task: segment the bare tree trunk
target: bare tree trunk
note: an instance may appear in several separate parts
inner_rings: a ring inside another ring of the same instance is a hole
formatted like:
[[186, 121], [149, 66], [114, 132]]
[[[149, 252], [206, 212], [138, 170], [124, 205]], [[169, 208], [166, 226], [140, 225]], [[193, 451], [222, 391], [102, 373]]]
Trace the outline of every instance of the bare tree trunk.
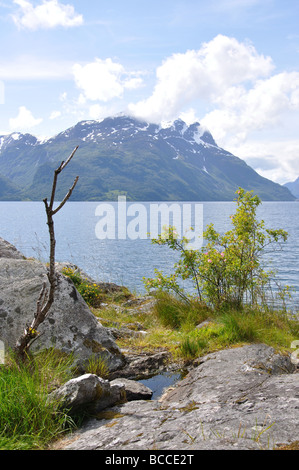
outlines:
[[54, 301], [54, 294], [56, 286], [55, 259], [55, 247], [56, 245], [53, 216], [61, 209], [70, 197], [76, 185], [79, 178], [77, 175], [72, 186], [62, 201], [56, 209], [53, 209], [58, 176], [70, 161], [78, 148], [78, 145], [73, 151], [66, 161], [62, 161], [59, 167], [54, 172], [50, 204], [46, 198], [43, 200], [45, 207], [47, 218], [47, 223], [49, 232], [50, 240], [49, 270], [48, 272], [49, 288], [47, 288], [46, 283], [43, 284], [37, 303], [35, 314], [31, 324], [26, 326], [23, 333], [15, 344], [15, 351], [19, 359], [25, 360], [29, 349], [34, 340], [40, 335], [37, 330], [39, 326], [45, 319]]

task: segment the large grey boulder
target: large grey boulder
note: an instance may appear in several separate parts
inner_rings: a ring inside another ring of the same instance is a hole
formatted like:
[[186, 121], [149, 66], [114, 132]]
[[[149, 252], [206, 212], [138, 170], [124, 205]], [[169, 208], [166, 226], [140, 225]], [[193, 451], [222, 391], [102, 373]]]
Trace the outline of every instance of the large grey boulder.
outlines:
[[25, 257], [19, 252], [15, 246], [11, 244], [7, 241], [0, 237], [0, 258], [20, 259], [25, 259]]
[[[44, 349], [53, 347], [67, 353], [73, 353], [75, 363], [83, 370], [86, 363], [91, 356], [104, 358], [110, 370], [114, 371], [123, 366], [124, 359], [122, 354], [108, 330], [102, 326], [92, 313], [70, 279], [57, 272], [57, 287], [55, 293], [54, 303], [47, 318], [39, 327], [40, 337], [32, 344], [32, 350]], [[16, 255], [15, 251], [0, 239], [0, 338], [6, 346], [13, 348], [17, 340], [22, 333], [25, 326], [31, 323], [36, 309], [36, 305], [43, 282], [48, 283], [47, 272], [47, 267], [41, 262]]]
[[74, 434], [72, 443], [66, 442], [61, 448], [79, 450], [193, 450], [254, 450], [263, 449], [270, 450], [285, 446], [294, 446], [299, 440], [299, 401], [298, 372], [290, 357], [278, 354], [273, 348], [259, 344], [229, 349], [210, 354], [201, 359], [201, 363], [173, 388], [168, 390], [160, 400], [130, 402], [111, 408], [110, 418], [96, 419], [89, 420], [84, 427]]

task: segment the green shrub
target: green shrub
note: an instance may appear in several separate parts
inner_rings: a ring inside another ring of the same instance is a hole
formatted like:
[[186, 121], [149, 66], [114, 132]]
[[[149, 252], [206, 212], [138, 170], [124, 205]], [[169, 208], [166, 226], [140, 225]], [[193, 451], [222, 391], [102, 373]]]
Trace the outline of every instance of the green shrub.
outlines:
[[62, 271], [64, 275], [70, 278], [73, 282], [76, 288], [87, 304], [92, 307], [98, 307], [102, 301], [102, 293], [97, 283], [91, 283], [86, 280], [82, 278], [80, 273], [75, 271], [70, 268], [64, 268]]
[[[189, 240], [184, 237], [179, 241], [174, 227], [168, 227], [153, 243], [166, 246], [180, 253], [180, 258], [174, 267], [174, 272], [168, 276], [156, 270], [156, 277], [151, 279], [144, 279], [146, 289], [154, 289], [173, 291], [187, 302], [191, 299], [180, 286], [180, 280], [192, 279], [198, 300], [216, 308], [226, 305], [239, 308], [246, 302], [252, 305], [265, 304], [266, 300], [265, 295], [274, 274], [270, 271], [264, 271], [262, 264], [262, 254], [265, 248], [274, 247], [287, 240], [287, 234], [283, 229], [274, 230], [265, 228], [264, 221], [257, 221], [256, 211], [261, 202], [257, 196], [253, 196], [252, 192], [246, 192], [240, 188], [237, 192], [237, 208], [235, 214], [231, 216], [232, 228], [223, 235], [216, 231], [213, 224], [208, 225], [204, 233], [205, 245], [200, 250], [188, 249]], [[284, 296], [288, 293], [286, 289]]]
[[101, 302], [101, 293], [99, 287], [95, 284], [90, 284], [86, 282], [82, 282], [77, 288], [77, 289], [88, 305], [94, 307], [98, 307]]
[[78, 287], [81, 283], [82, 285], [83, 280], [80, 273], [70, 268], [63, 268], [62, 271], [62, 273], [71, 279], [76, 287]]

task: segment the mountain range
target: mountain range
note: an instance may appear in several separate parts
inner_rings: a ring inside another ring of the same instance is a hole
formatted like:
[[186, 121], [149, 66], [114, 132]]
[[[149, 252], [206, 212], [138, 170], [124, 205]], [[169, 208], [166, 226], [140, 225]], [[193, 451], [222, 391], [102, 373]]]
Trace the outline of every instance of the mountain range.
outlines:
[[295, 181], [286, 183], [283, 185], [288, 188], [293, 195], [298, 199], [299, 199], [299, 176]]
[[198, 123], [187, 125], [181, 119], [167, 125], [158, 125], [140, 121], [128, 116], [123, 115], [107, 118], [101, 121], [83, 121], [51, 138], [43, 141], [29, 134], [14, 133], [0, 137], [0, 200], [40, 200], [50, 196], [54, 169], [79, 145], [78, 150], [70, 165], [60, 175], [56, 194], [59, 200], [63, 197], [72, 184], [75, 177], [79, 175], [79, 180], [71, 200], [82, 200], [107, 201], [117, 200], [117, 195], [126, 195], [127, 200], [138, 201], [224, 201], [233, 200], [238, 187], [253, 191], [263, 200], [294, 200], [295, 196], [288, 189], [261, 176], [242, 160], [218, 146], [210, 132]]

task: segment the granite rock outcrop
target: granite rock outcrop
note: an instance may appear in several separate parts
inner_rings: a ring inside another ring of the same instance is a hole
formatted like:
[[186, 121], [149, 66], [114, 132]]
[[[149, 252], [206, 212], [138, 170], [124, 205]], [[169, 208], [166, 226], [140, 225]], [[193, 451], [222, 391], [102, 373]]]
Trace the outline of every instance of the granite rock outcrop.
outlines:
[[[32, 346], [32, 350], [54, 348], [66, 353], [74, 355], [74, 363], [83, 370], [87, 361], [91, 356], [105, 359], [111, 372], [124, 365], [124, 358], [113, 337], [105, 327], [96, 319], [70, 279], [57, 271], [57, 286], [55, 292], [54, 302], [46, 319], [39, 327], [39, 337]], [[0, 338], [7, 348], [13, 348], [26, 325], [30, 324], [36, 310], [36, 305], [43, 282], [48, 283], [47, 272], [47, 266], [41, 262], [33, 259], [27, 259], [5, 240], [0, 239]]]

